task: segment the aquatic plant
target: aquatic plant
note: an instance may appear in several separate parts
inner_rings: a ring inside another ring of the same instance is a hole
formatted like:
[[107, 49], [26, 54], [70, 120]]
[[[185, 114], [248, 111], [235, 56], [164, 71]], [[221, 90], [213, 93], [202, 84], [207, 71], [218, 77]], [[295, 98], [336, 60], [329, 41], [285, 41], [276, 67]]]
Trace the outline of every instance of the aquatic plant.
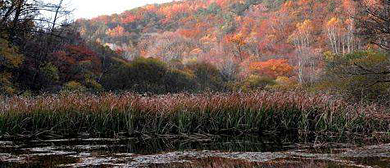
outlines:
[[345, 141], [347, 137], [354, 139], [365, 137], [373, 139], [389, 135], [390, 121], [390, 114], [388, 109], [375, 104], [349, 104], [341, 98], [325, 94], [313, 94], [297, 91], [260, 91], [248, 93], [225, 93], [181, 94], [154, 95], [150, 96], [131, 93], [116, 94], [112, 93], [103, 93], [99, 95], [84, 93], [67, 93], [29, 97], [17, 96], [0, 99], [0, 135], [15, 136], [27, 135], [31, 137], [44, 135], [59, 136], [76, 136], [87, 133], [91, 136], [103, 136], [107, 137], [118, 136], [169, 135], [207, 134], [218, 135], [222, 134], [236, 136], [246, 134], [263, 135], [267, 134], [278, 135], [288, 135], [302, 141], [328, 140], [335, 141]]

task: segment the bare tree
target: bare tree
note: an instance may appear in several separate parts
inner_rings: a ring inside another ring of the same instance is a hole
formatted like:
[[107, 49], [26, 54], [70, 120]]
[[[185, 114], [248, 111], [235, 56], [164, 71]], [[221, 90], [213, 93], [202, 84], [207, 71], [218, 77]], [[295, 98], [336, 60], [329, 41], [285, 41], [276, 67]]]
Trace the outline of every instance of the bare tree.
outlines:
[[[356, 18], [357, 35], [364, 39], [369, 43], [377, 46], [387, 53], [390, 53], [390, 0], [363, 0], [359, 2], [359, 12]], [[349, 75], [358, 76], [365, 76], [372, 79], [372, 83], [367, 85], [372, 86], [379, 84], [386, 83], [390, 83], [390, 59], [387, 55], [387, 59], [377, 63], [373, 66], [367, 66], [364, 64], [358, 63], [354, 63], [352, 67], [352, 71], [347, 72]]]
[[64, 6], [64, 0], [58, 0], [58, 3], [46, 3], [40, 0], [0, 0], [0, 29], [1, 35], [0, 37], [6, 39], [12, 43], [17, 42], [18, 38], [18, 33], [38, 33], [48, 33], [54, 35], [53, 33], [56, 27], [63, 24], [58, 24], [64, 16], [68, 15], [71, 11], [67, 10]]
[[359, 14], [357, 18], [357, 34], [370, 43], [378, 46], [384, 50], [390, 53], [390, 0], [374, 0], [370, 1], [362, 0], [359, 5], [360, 5], [358, 9], [360, 9]]
[[40, 69], [48, 63], [53, 52], [54, 52], [62, 48], [64, 44], [75, 39], [67, 27], [66, 29], [63, 23], [68, 18], [66, 17], [71, 11], [67, 10], [66, 7], [65, 0], [53, 0], [49, 1], [45, 0], [0, 0], [0, 40], [6, 41], [10, 46], [14, 46], [18, 48], [18, 54], [24, 55], [24, 61], [17, 69], [13, 70], [13, 75], [16, 82], [22, 84], [20, 87], [27, 87], [32, 90], [39, 90], [42, 86], [40, 75]]

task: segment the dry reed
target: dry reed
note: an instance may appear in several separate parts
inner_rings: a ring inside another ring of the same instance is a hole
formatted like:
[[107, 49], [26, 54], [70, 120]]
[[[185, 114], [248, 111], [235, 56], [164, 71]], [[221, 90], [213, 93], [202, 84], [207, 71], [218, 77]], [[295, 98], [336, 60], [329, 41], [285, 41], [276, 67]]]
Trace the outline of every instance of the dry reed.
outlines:
[[286, 92], [277, 91], [273, 92], [264, 91], [249, 93], [215, 93], [193, 94], [175, 94], [148, 96], [130, 93], [117, 94], [105, 93], [98, 95], [83, 93], [69, 93], [50, 95], [43, 95], [35, 97], [1, 97], [0, 102], [0, 135], [40, 135], [49, 133], [64, 136], [76, 136], [83, 133], [88, 133], [92, 136], [113, 136], [117, 135], [132, 136], [147, 134], [151, 135], [172, 134], [228, 134], [233, 135], [246, 133], [263, 135], [267, 133], [278, 134], [291, 134], [302, 139], [307, 140], [314, 136], [326, 135], [333, 140], [348, 135], [365, 136], [371, 136], [379, 132], [388, 133], [390, 129], [390, 113], [386, 108], [373, 104], [369, 105], [357, 104], [348, 104], [346, 100], [325, 94], [312, 94], [294, 91]]

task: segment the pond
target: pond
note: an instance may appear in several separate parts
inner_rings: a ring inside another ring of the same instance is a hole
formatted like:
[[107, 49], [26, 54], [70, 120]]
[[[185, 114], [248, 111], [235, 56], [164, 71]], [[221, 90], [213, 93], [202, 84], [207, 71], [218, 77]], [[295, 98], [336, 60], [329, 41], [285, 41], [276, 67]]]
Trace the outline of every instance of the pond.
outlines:
[[62, 139], [40, 140], [16, 141], [0, 141], [0, 167], [154, 167], [158, 168], [181, 167], [257, 167], [365, 167], [390, 167], [390, 144], [386, 144], [367, 146], [357, 146], [350, 144], [300, 144], [286, 143], [280, 140], [272, 140], [256, 137], [226, 138], [228, 137], [210, 138], [199, 136], [194, 137], [176, 138], [169, 137], [161, 138], [131, 138], [123, 139], [95, 138]]

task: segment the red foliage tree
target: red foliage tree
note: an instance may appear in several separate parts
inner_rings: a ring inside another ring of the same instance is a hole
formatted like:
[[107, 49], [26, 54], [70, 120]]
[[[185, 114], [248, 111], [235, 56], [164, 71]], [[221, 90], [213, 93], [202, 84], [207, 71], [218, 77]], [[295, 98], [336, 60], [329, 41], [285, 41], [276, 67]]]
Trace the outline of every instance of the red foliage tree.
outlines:
[[60, 78], [63, 82], [74, 80], [78, 81], [83, 79], [86, 73], [97, 74], [101, 71], [101, 63], [96, 53], [87, 48], [85, 45], [67, 45], [64, 51], [58, 51], [52, 54], [51, 62], [58, 68], [60, 74]]

